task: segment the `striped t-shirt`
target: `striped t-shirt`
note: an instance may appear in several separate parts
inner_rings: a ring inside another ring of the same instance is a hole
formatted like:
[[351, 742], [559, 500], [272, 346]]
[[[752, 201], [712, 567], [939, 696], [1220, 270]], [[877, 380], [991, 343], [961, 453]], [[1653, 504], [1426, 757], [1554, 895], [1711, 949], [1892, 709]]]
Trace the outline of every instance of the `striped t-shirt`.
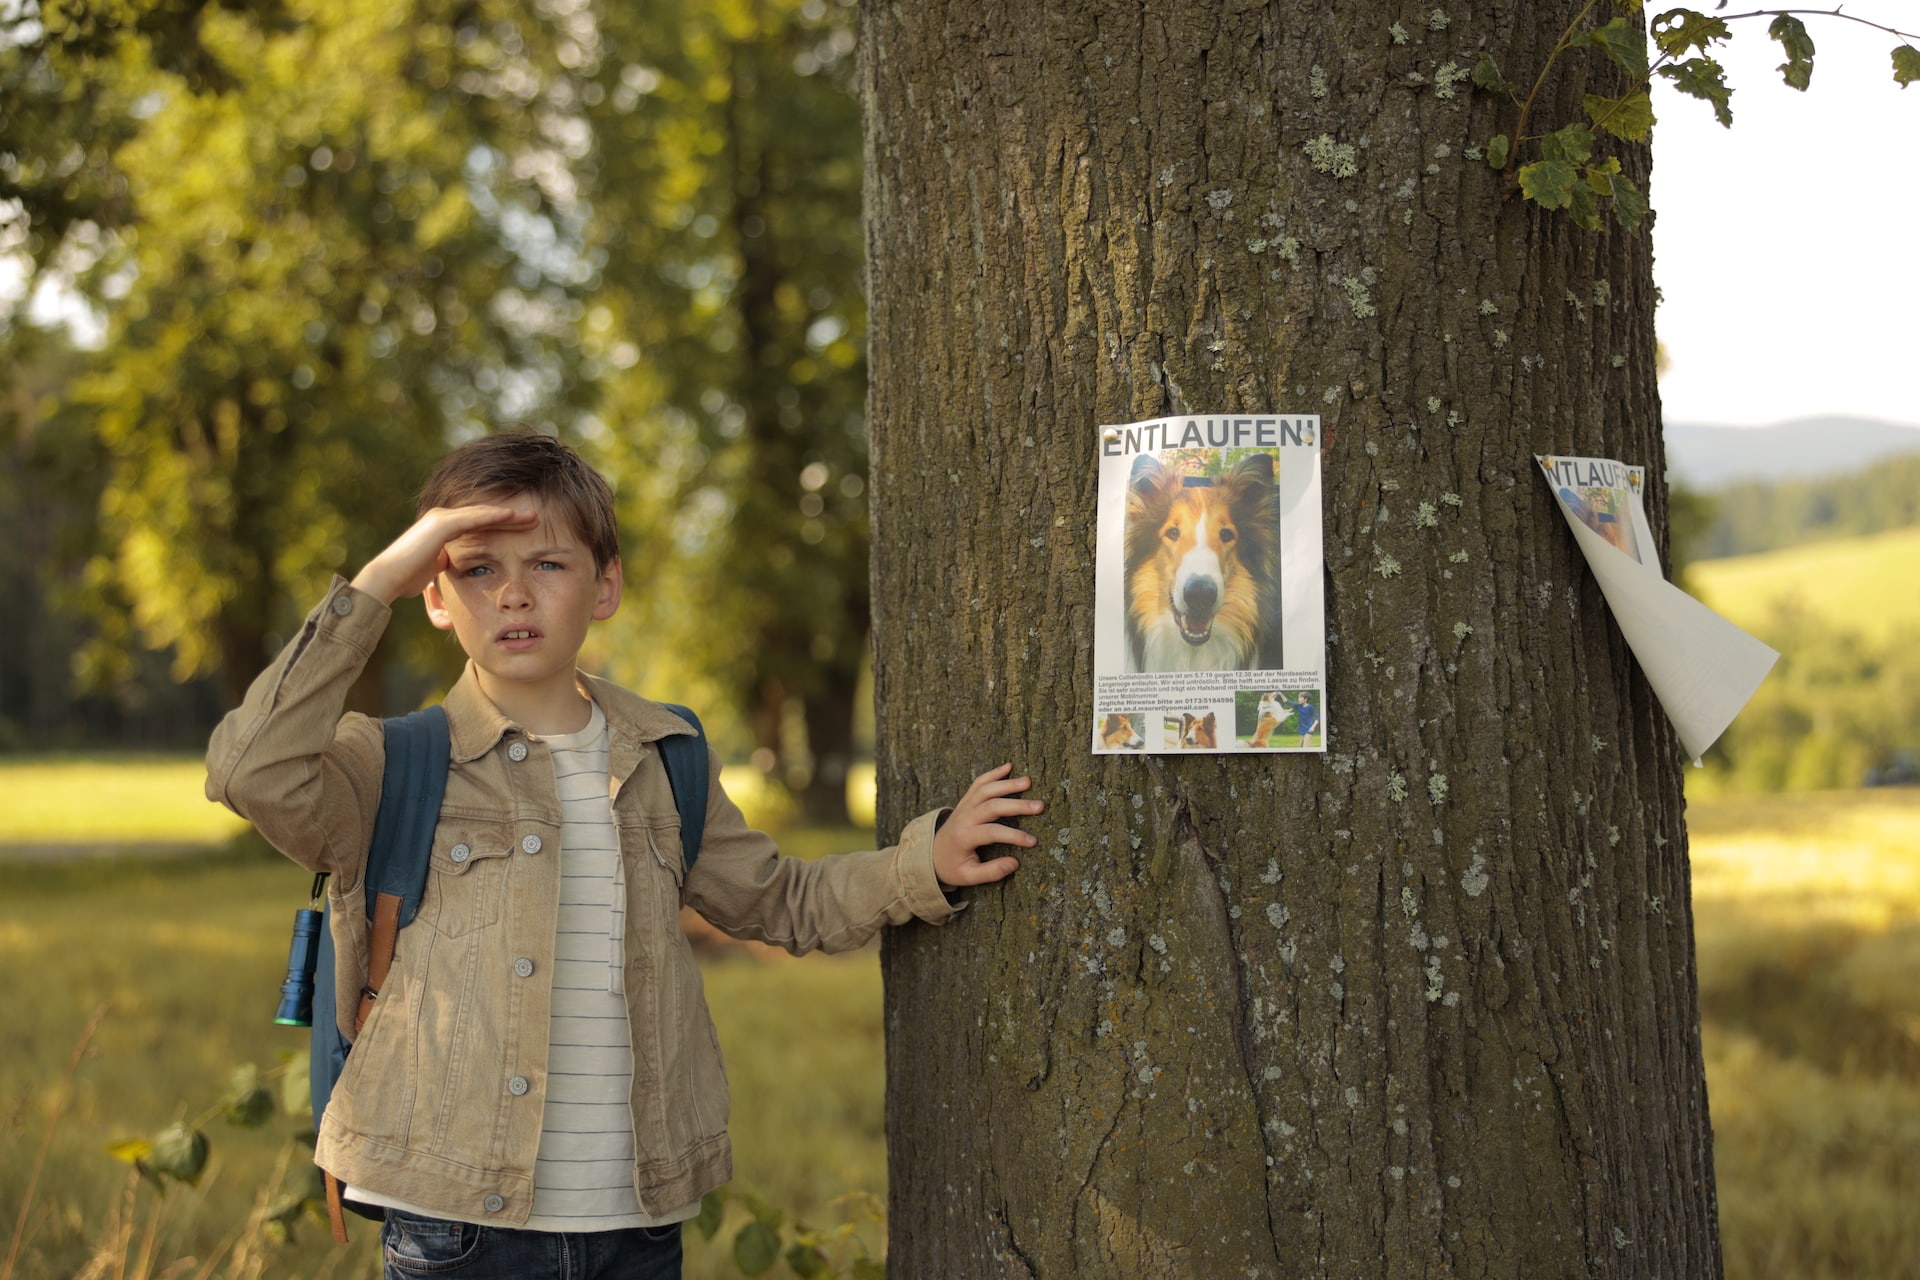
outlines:
[[634, 1186], [635, 1137], [629, 1099], [633, 1072], [632, 1032], [624, 989], [625, 885], [617, 830], [612, 820], [608, 728], [602, 710], [594, 703], [588, 725], [576, 734], [546, 736], [563, 816], [560, 894], [551, 982], [552, 997], [547, 1088], [532, 1210], [525, 1229], [574, 1232], [661, 1225], [694, 1216], [699, 1205], [652, 1216], [639, 1204]]
[[[549, 748], [562, 812], [561, 883], [554, 953], [547, 1089], [531, 1214], [524, 1229], [554, 1232], [583, 1232], [670, 1224], [697, 1216], [699, 1203], [652, 1215], [640, 1206], [633, 1180], [635, 1141], [629, 1098], [633, 1071], [631, 1028], [624, 992], [624, 918], [626, 891], [617, 830], [612, 820], [608, 728], [597, 702], [585, 728], [573, 734], [537, 736]], [[442, 1219], [481, 1221], [351, 1187], [347, 1197]]]

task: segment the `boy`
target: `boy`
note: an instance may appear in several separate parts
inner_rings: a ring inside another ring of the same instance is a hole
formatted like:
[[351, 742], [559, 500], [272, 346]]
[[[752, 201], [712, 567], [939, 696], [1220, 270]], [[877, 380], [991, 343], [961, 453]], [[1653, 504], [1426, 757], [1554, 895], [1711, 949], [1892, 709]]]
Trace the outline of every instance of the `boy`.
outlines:
[[[654, 741], [691, 728], [664, 708], [574, 669], [589, 623], [613, 616], [623, 593], [611, 493], [605, 481], [566, 446], [540, 435], [507, 432], [467, 444], [442, 460], [420, 495], [418, 521], [347, 583], [337, 579], [297, 635], [213, 734], [207, 794], [252, 820], [270, 842], [303, 867], [331, 872], [331, 918], [340, 955], [363, 957], [367, 949], [362, 874], [382, 783], [382, 725], [341, 707], [399, 598], [422, 594], [433, 625], [454, 632], [470, 663], [445, 700], [453, 752], [419, 916], [400, 933], [394, 961], [325, 1110], [315, 1161], [349, 1186], [348, 1197], [383, 1207], [387, 1277], [678, 1277], [681, 1224], [731, 1172], [726, 1084], [698, 973], [677, 922], [684, 902], [730, 933], [802, 951], [847, 949], [914, 917], [941, 924], [957, 910], [944, 890], [1003, 879], [1017, 862], [979, 860], [981, 846], [1035, 841], [998, 820], [1042, 811], [1007, 765], [979, 776], [950, 814], [915, 818], [895, 848], [808, 863], [782, 857], [724, 795], [715, 756], [702, 852], [686, 872], [674, 799]], [[342, 981], [335, 1016], [350, 1030], [360, 994]]]

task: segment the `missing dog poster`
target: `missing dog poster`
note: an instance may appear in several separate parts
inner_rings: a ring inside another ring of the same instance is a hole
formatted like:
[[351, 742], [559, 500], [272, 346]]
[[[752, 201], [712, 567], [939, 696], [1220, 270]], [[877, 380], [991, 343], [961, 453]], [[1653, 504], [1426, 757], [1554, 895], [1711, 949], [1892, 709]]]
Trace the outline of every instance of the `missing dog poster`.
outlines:
[[1099, 428], [1093, 751], [1097, 754], [1214, 752], [1324, 752], [1326, 730], [1325, 625], [1319, 416], [1268, 414], [1178, 417]]
[[1609, 459], [1535, 456], [1625, 638], [1695, 765], [1745, 705], [1778, 658], [1778, 653], [1667, 581], [1658, 560], [1644, 508], [1645, 469]]

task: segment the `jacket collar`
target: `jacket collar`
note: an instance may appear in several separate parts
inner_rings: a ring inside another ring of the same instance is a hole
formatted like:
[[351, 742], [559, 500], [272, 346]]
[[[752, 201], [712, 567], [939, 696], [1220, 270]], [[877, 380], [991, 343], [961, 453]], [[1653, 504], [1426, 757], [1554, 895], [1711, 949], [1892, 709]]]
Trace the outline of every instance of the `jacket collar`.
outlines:
[[[693, 728], [678, 715], [611, 682], [579, 672], [576, 677], [602, 709], [608, 722], [613, 773], [617, 779], [627, 777], [645, 744], [673, 734], [693, 734]], [[504, 735], [521, 727], [496, 708], [480, 689], [471, 660], [460, 678], [442, 701], [448, 717], [453, 760], [462, 763], [472, 762], [492, 750]]]

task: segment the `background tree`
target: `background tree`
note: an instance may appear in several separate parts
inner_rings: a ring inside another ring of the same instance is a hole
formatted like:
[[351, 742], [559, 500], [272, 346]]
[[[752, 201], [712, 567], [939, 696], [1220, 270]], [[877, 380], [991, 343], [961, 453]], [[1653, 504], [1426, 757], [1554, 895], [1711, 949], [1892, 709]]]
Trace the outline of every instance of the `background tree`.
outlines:
[[[862, 60], [868, 114], [878, 751], [883, 831], [1003, 758], [1031, 769], [1050, 808], [1022, 872], [939, 935], [903, 930], [886, 943], [892, 1268], [948, 1276], [1715, 1276], [1721, 1269], [1699, 1038], [1678, 746], [1534, 471], [1536, 451], [1660, 460], [1649, 241], [1509, 197], [1479, 147], [1516, 124], [1507, 97], [1474, 92], [1468, 73], [1486, 52], [1515, 80], [1549, 64], [1564, 31], [1612, 17], [1580, 3], [1480, 6], [1143, 4], [1088, 0], [1033, 15], [1005, 5], [866, 6]], [[1088, 754], [1096, 425], [1178, 412], [1317, 411], [1324, 419], [1330, 747], [1325, 756], [1125, 759]], [[1599, 56], [1560, 59], [1531, 102], [1536, 121], [1581, 120], [1584, 96], [1624, 97], [1629, 76]], [[1606, 140], [1623, 177], [1646, 189], [1646, 146]], [[1649, 511], [1665, 529], [1665, 486], [1654, 485]]]
[[[330, 572], [368, 559], [407, 517], [420, 475], [459, 430], [506, 416], [539, 417], [571, 392], [572, 293], [590, 274], [568, 247], [565, 171], [570, 82], [551, 73], [550, 30], [508, 6], [420, 4], [399, 15], [387, 5], [321, 5], [282, 27], [211, 9], [200, 16], [199, 40], [220, 75], [209, 90], [159, 72], [141, 81], [143, 125], [113, 153], [132, 213], [79, 283], [107, 305], [108, 331], [100, 353], [67, 398], [67, 427], [92, 433], [106, 478], [100, 501], [105, 543], [90, 569], [91, 594], [106, 629], [90, 653], [96, 679], [112, 678], [133, 640], [173, 650], [178, 677], [220, 670], [234, 699]], [[384, 702], [376, 663], [354, 698], [368, 709]]]
[[629, 647], [638, 680], [653, 686], [686, 678], [673, 656], [693, 653], [727, 700], [747, 710], [758, 764], [799, 790], [809, 817], [843, 823], [856, 694], [866, 658], [867, 574], [864, 306], [861, 290], [860, 124], [852, 88], [853, 12], [850, 0], [728, 0], [714, 4], [648, 3], [606, 7], [597, 18], [602, 49], [590, 116], [597, 140], [593, 232], [607, 259], [589, 338], [631, 371], [610, 381], [601, 413], [614, 428], [605, 461], [620, 476], [627, 536], [640, 550], [625, 628], [648, 643]]

